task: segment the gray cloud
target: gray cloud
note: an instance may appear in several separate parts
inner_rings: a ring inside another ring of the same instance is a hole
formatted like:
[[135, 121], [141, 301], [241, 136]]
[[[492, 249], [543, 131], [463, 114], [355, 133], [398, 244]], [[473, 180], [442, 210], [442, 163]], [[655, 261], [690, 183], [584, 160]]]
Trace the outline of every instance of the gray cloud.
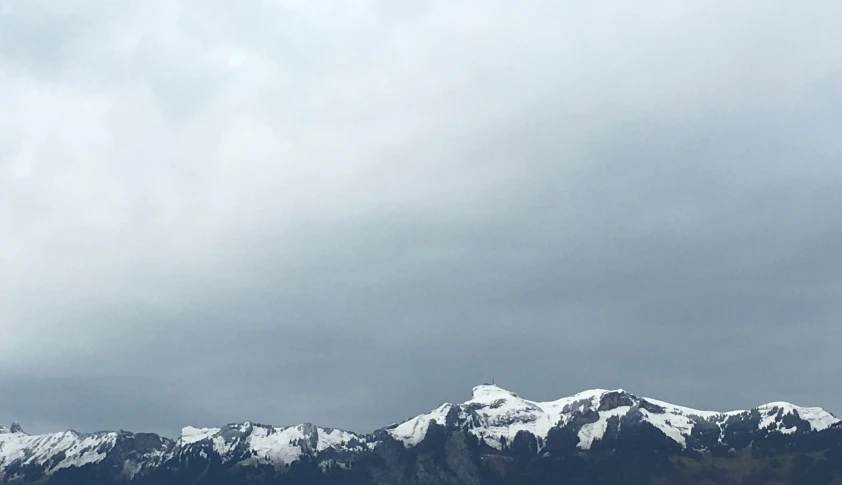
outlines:
[[180, 427], [247, 420], [284, 424], [307, 421], [365, 431], [468, 396], [471, 386], [491, 378], [530, 398], [551, 399], [592, 387], [616, 387], [700, 408], [733, 409], [781, 399], [842, 412], [838, 382], [842, 307], [841, 144], [835, 129], [842, 121], [840, 7], [825, 1], [802, 8], [787, 3], [723, 2], [694, 6], [665, 2], [588, 6], [550, 2], [362, 2], [327, 5], [311, 2], [123, 2], [95, 10], [85, 2], [10, 1], [0, 17], [0, 256], [0, 422], [17, 419], [32, 430], [124, 428], [177, 434]]

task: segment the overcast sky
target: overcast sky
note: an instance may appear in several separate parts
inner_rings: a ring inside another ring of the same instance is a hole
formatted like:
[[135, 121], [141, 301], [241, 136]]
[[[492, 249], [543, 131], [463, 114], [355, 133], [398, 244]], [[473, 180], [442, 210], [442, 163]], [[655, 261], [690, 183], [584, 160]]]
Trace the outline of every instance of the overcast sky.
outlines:
[[128, 429], [177, 435], [184, 425], [211, 426], [246, 420], [282, 425], [307, 421], [364, 432], [427, 411], [445, 401], [465, 401], [473, 386], [491, 380], [525, 397], [546, 401], [593, 387], [616, 388], [698, 408], [730, 410], [782, 399], [842, 414], [842, 61], [842, 3], [835, 1], [588, 2], [485, 0], [398, 1], [222, 0], [5, 0], [0, 12], [0, 423], [18, 420], [30, 431]]

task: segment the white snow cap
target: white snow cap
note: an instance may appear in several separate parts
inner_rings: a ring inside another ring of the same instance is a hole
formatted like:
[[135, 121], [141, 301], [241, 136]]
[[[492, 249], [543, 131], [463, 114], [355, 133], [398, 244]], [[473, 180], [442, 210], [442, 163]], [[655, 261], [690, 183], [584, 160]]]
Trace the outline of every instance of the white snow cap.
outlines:
[[178, 443], [179, 448], [187, 447], [206, 440], [217, 454], [224, 459], [241, 443], [251, 450], [255, 461], [262, 463], [280, 465], [293, 463], [308, 453], [317, 453], [328, 449], [351, 450], [358, 449], [362, 444], [362, 439], [356, 434], [342, 430], [319, 427], [309, 424], [281, 427], [262, 425], [247, 422], [239, 424], [230, 424], [223, 428], [208, 428], [184, 427]]
[[[494, 384], [473, 387], [471, 399], [461, 404], [446, 403], [433, 410], [392, 426], [386, 432], [407, 447], [415, 446], [424, 439], [433, 423], [457, 425], [493, 448], [503, 449], [510, 445], [520, 431], [525, 431], [537, 437], [539, 450], [544, 447], [550, 430], [558, 426], [575, 425], [578, 436], [577, 448], [586, 450], [605, 437], [612, 419], [621, 418], [632, 413], [635, 419], [651, 424], [680, 446], [685, 448], [696, 424], [704, 423], [705, 427], [719, 426], [721, 443], [730, 420], [757, 422], [758, 432], [790, 434], [825, 430], [841, 421], [821, 408], [797, 406], [783, 401], [765, 404], [748, 411], [719, 412], [698, 410], [648, 398], [637, 397], [622, 390], [592, 389], [553, 401], [530, 401]], [[326, 450], [355, 453], [376, 447], [380, 442], [375, 435], [358, 435], [350, 432], [305, 424], [283, 427], [267, 426], [247, 422], [216, 428], [184, 427], [176, 444], [162, 439], [160, 446], [124, 464], [124, 473], [131, 477], [180, 453], [196, 451], [199, 456], [215, 453], [224, 460], [239, 458], [238, 450], [251, 450], [245, 461], [276, 465], [290, 464], [306, 456], [314, 457]], [[15, 423], [10, 427], [0, 426], [0, 481], [13, 477], [3, 477], [4, 470], [12, 463], [43, 466], [48, 475], [58, 470], [102, 461], [123, 435], [119, 433], [80, 434], [72, 431], [40, 435], [28, 435]], [[338, 457], [332, 456], [319, 467], [346, 466]], [[588, 419], [577, 420], [583, 413]]]
[[476, 402], [480, 402], [499, 399], [518, 398], [518, 396], [514, 393], [504, 389], [494, 384], [485, 384], [474, 387], [472, 391], [472, 401]]
[[[577, 412], [592, 412], [597, 414], [596, 421], [582, 425], [578, 432], [580, 449], [589, 449], [595, 441], [601, 440], [608, 428], [608, 420], [613, 417], [621, 417], [635, 410], [648, 422], [682, 447], [687, 447], [686, 441], [696, 424], [704, 421], [718, 425], [722, 429], [731, 416], [749, 415], [749, 411], [732, 411], [728, 412], [704, 411], [676, 405], [654, 399], [637, 397], [623, 390], [592, 389], [553, 401], [544, 402], [530, 401], [494, 384], [484, 384], [473, 388], [471, 399], [461, 404], [444, 404], [431, 412], [414, 417], [389, 429], [389, 433], [407, 447], [412, 447], [422, 441], [431, 422], [445, 425], [445, 417], [455, 410], [466, 429], [493, 448], [502, 449], [513, 440], [519, 431], [526, 431], [536, 436], [542, 448], [551, 428], [569, 423]], [[772, 403], [756, 407], [763, 417], [758, 428], [789, 434], [798, 431], [822, 431], [841, 420], [819, 408], [805, 408], [786, 403]], [[782, 425], [780, 417], [793, 413], [807, 423], [810, 429], [788, 428]], [[664, 409], [663, 413], [650, 411], [640, 405], [647, 402]], [[614, 407], [610, 406], [611, 401], [602, 401], [614, 396]]]
[[[98, 462], [105, 458], [107, 451], [114, 447], [117, 437], [117, 433], [104, 433], [85, 435], [70, 431], [51, 434], [30, 436], [20, 431], [13, 432], [9, 429], [6, 433], [0, 434], [0, 471], [16, 460], [22, 460], [22, 464], [27, 464], [46, 466], [48, 475], [60, 469]], [[56, 460], [56, 456], [61, 456], [60, 460]]]

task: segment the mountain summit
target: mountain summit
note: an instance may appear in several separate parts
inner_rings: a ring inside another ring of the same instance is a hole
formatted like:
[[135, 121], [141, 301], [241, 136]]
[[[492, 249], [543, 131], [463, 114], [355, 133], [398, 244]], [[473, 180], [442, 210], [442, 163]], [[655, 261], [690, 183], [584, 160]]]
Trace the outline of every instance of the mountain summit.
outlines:
[[709, 483], [735, 483], [733, 474], [720, 472], [728, 462], [783, 478], [799, 462], [798, 474], [817, 467], [826, 477], [842, 479], [842, 426], [836, 417], [822, 409], [777, 402], [737, 411], [702, 411], [618, 390], [593, 389], [548, 402], [531, 401], [501, 387], [487, 384], [475, 387], [469, 400], [458, 404], [446, 403], [429, 412], [363, 435], [309, 424], [280, 427], [247, 422], [212, 428], [185, 427], [176, 441], [152, 434], [121, 432], [83, 434], [72, 431], [41, 435], [27, 435], [16, 422], [9, 428], [0, 427], [0, 483], [92, 484], [261, 483], [467, 483], [550, 483], [548, 473], [586, 473], [585, 483], [600, 483], [605, 465], [624, 472], [609, 483], [625, 483], [627, 475], [645, 477], [649, 484], [669, 475], [670, 483], [702, 483], [695, 474], [720, 476]]
[[[619, 427], [620, 422], [647, 423], [681, 447], [705, 448], [704, 437], [700, 430], [719, 429], [719, 437], [715, 445], [725, 446], [725, 430], [738, 424], [747, 430], [755, 427], [759, 434], [775, 432], [789, 434], [823, 430], [840, 421], [835, 416], [819, 408], [805, 408], [782, 402], [766, 404], [750, 410], [723, 412], [696, 410], [648, 398], [640, 398], [621, 389], [615, 390], [593, 389], [550, 402], [537, 402], [524, 399], [512, 392], [495, 385], [484, 385], [473, 388], [472, 399], [459, 405], [446, 404], [429, 413], [415, 417], [392, 429], [390, 434], [410, 447], [423, 439], [430, 422], [434, 421], [441, 425], [457, 425], [475, 435], [490, 447], [502, 450], [521, 430], [537, 437], [540, 449], [553, 428], [575, 428], [578, 438], [577, 448], [589, 449], [595, 441], [603, 440], [612, 427]], [[448, 423], [449, 416], [457, 421]]]

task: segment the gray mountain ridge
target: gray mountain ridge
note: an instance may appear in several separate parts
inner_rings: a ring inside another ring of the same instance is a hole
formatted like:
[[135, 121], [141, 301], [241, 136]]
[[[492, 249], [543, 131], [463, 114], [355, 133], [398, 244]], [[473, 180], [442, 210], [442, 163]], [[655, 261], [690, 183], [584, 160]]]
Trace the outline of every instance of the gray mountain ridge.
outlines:
[[[612, 463], [612, 469], [630, 473], [631, 478], [613, 477], [611, 483], [653, 483], [662, 478], [671, 483], [703, 483], [695, 473], [712, 483], [742, 483], [734, 476], [714, 471], [729, 463], [780, 475], [782, 483], [829, 483], [842, 477], [833, 467], [836, 450], [842, 458], [842, 426], [835, 416], [819, 408], [802, 407], [782, 402], [765, 404], [749, 410], [725, 412], [702, 411], [636, 396], [623, 390], [591, 390], [550, 402], [533, 402], [492, 384], [474, 387], [471, 399], [461, 404], [445, 404], [428, 413], [364, 434], [306, 424], [280, 427], [248, 422], [230, 424], [217, 428], [184, 428], [180, 437], [174, 440], [149, 433], [114, 432], [82, 433], [72, 431], [30, 436], [16, 424], [0, 430], [0, 483], [91, 484], [252, 483], [601, 483], [600, 470], [587, 468], [599, 462]], [[803, 460], [795, 456], [810, 457], [806, 471], [827, 461], [826, 481], [791, 482], [792, 466], [804, 473]]]

